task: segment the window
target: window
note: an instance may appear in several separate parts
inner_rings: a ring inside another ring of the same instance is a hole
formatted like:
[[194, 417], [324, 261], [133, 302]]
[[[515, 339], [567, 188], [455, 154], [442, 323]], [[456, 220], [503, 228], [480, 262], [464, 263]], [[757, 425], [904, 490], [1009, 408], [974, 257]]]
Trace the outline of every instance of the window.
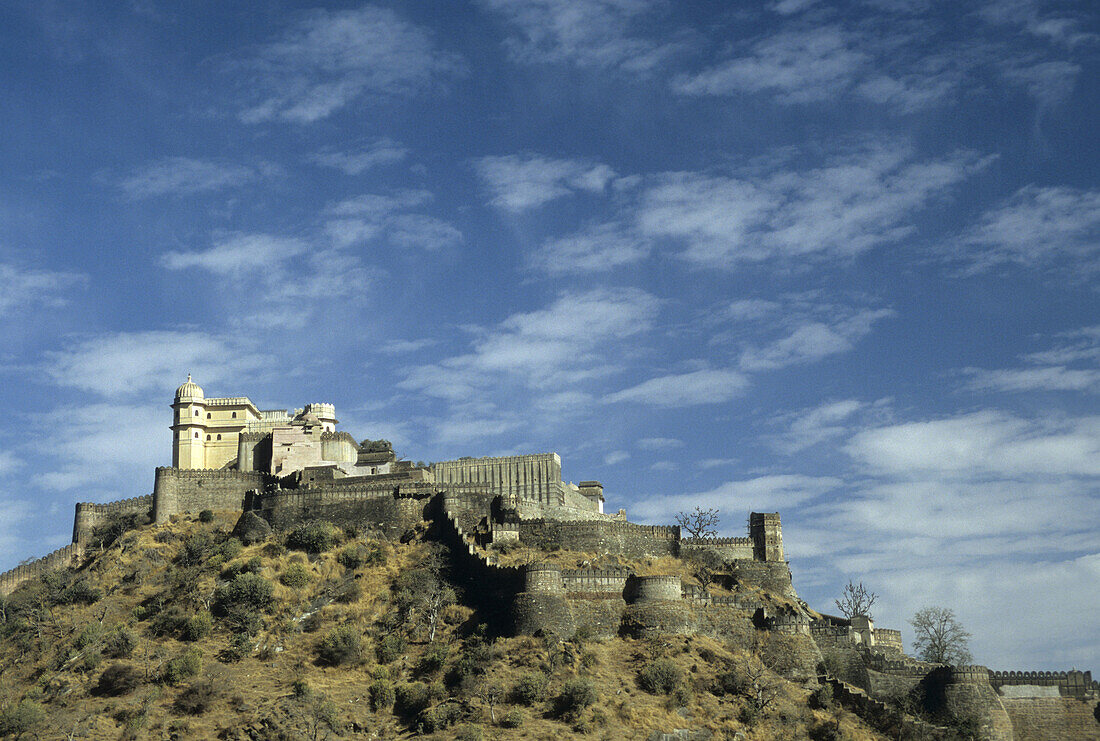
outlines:
[[211, 413], [208, 412], [206, 416], [208, 420], [209, 419], [211, 418]]
[[232, 418], [237, 418], [237, 414], [236, 412], [232, 412]]
[[208, 441], [211, 440], [211, 436], [208, 434], [206, 437], [207, 442]]
[[195, 408], [194, 412], [194, 416], [199, 416], [200, 414], [199, 410]]
[[217, 440], [221, 440], [222, 438], [221, 434], [218, 434], [217, 436]]
[[197, 439], [199, 438], [199, 433], [196, 431], [194, 434], [194, 438]]

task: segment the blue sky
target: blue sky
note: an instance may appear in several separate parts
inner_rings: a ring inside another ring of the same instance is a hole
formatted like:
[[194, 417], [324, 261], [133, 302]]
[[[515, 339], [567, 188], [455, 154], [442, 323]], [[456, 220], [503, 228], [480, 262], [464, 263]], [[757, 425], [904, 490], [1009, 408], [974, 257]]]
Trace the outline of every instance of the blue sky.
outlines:
[[612, 510], [624, 507], [635, 521], [663, 523], [696, 504], [721, 508], [725, 533], [741, 535], [748, 511], [781, 511], [796, 588], [815, 607], [826, 610], [850, 577], [879, 593], [878, 623], [911, 633], [905, 620], [925, 604], [952, 607], [972, 633], [975, 659], [998, 669], [1100, 669], [1100, 300], [1100, 190], [1095, 122], [1100, 25], [1087, 3], [780, 0], [761, 4], [646, 0], [491, 0], [408, 3], [172, 3], [139, 0], [115, 3], [13, 2], [0, 9], [0, 399], [0, 569], [67, 543], [74, 501], [106, 501], [150, 492], [154, 465], [170, 464], [170, 395], [190, 371], [211, 396], [247, 395], [267, 409], [328, 400], [355, 437], [387, 437], [410, 460], [557, 450], [569, 480], [601, 479]]

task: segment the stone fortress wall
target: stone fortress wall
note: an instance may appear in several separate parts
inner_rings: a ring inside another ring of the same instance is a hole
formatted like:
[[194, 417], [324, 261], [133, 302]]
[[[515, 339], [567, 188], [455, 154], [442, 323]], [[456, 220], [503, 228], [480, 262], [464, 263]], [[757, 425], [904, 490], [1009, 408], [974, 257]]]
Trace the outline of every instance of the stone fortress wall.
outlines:
[[46, 556], [31, 562], [19, 565], [12, 569], [0, 574], [0, 596], [8, 595], [24, 582], [38, 578], [52, 571], [74, 567], [80, 565], [84, 552], [84, 547], [82, 543], [75, 542], [54, 551]]
[[75, 510], [73, 537], [73, 543], [90, 543], [95, 529], [101, 526], [114, 516], [132, 514], [142, 516], [153, 514], [154, 495], [145, 495], [139, 497], [107, 503], [76, 503]]

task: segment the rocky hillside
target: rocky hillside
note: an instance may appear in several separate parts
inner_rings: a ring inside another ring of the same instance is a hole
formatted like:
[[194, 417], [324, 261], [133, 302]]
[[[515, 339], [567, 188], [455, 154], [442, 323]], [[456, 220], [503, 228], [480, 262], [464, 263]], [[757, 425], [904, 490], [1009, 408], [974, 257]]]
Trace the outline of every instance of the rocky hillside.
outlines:
[[[231, 535], [234, 519], [204, 514], [118, 533], [77, 571], [56, 571], [20, 587], [0, 603], [0, 732], [16, 738], [271, 739], [375, 738], [522, 739], [878, 739], [914, 734], [897, 713], [862, 707], [874, 726], [844, 707], [861, 708], [861, 700], [839, 683], [821, 683], [785, 636], [761, 631], [732, 643], [701, 637], [592, 639], [582, 628], [574, 639], [495, 636], [476, 586], [452, 582], [447, 552], [437, 545], [427, 523], [394, 539], [337, 530], [323, 523], [306, 524], [287, 534], [242, 533], [245, 543]], [[558, 552], [552, 557], [567, 562], [571, 554]], [[642, 574], [647, 563], [631, 564]]]

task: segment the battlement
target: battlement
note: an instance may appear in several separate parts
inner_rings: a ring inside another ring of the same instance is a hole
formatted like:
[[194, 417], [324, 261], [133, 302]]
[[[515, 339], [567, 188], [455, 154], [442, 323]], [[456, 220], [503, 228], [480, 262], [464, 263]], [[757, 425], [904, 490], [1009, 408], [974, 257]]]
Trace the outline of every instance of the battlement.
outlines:
[[91, 542], [95, 529], [113, 516], [125, 514], [150, 514], [154, 506], [154, 496], [152, 494], [106, 503], [76, 503], [75, 508], [73, 535], [73, 543], [87, 544]]
[[688, 537], [681, 539], [681, 544], [691, 546], [724, 546], [728, 545], [745, 546], [753, 546], [753, 538], [745, 537], [702, 538]]
[[950, 674], [952, 683], [990, 684], [990, 671], [987, 667], [980, 665], [962, 665], [958, 666], [950, 667]]
[[0, 596], [6, 596], [16, 589], [22, 583], [39, 577], [51, 571], [71, 567], [83, 557], [83, 544], [74, 542], [30, 563], [22, 564], [10, 570], [0, 574]]
[[989, 680], [994, 687], [1019, 686], [1057, 687], [1061, 696], [1082, 698], [1096, 696], [1100, 691], [1100, 683], [1093, 681], [1091, 671], [1070, 670], [1057, 672], [1045, 671], [989, 671]]
[[324, 431], [321, 435], [321, 440], [326, 442], [329, 441], [338, 441], [347, 442], [354, 446], [355, 450], [358, 451], [360, 447], [358, 443], [352, 435], [344, 431]]
[[163, 475], [179, 479], [204, 479], [215, 480], [238, 479], [242, 480], [252, 478], [262, 474], [258, 472], [242, 471], [231, 469], [187, 469], [168, 466], [164, 467], [157, 467], [155, 471], [158, 478]]

